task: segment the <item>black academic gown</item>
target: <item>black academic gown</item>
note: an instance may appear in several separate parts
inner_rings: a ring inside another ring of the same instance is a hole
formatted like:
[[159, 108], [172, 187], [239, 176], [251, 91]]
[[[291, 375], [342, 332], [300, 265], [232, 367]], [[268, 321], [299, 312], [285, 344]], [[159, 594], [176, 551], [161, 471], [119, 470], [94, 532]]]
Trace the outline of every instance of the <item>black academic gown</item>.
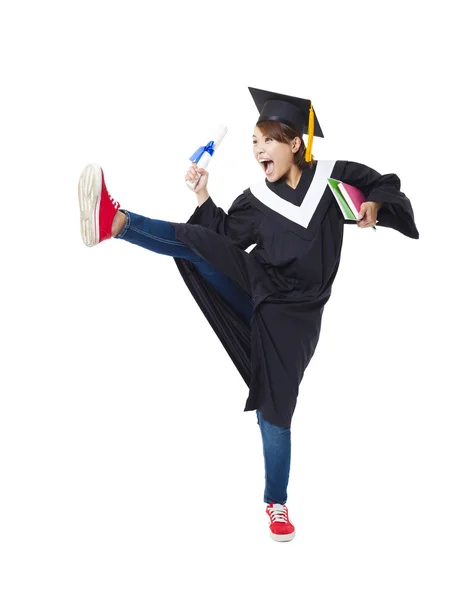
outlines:
[[[344, 221], [340, 210], [327, 184], [327, 178], [332, 177], [359, 188], [369, 201], [384, 202], [378, 214], [378, 226], [390, 227], [411, 238], [419, 238], [410, 201], [400, 190], [400, 179], [394, 174], [382, 175], [362, 164], [344, 161], [317, 161], [314, 168], [305, 170], [295, 191], [282, 180], [271, 184], [266, 180], [246, 190], [234, 201], [227, 214], [210, 199], [197, 208], [187, 223], [172, 223], [178, 240], [188, 245], [201, 257], [232, 279], [253, 302], [252, 324], [247, 323], [197, 271], [192, 263], [184, 259], [174, 259], [186, 284], [249, 388], [245, 411], [259, 409], [264, 419], [277, 426], [290, 427], [303, 374], [314, 353], [319, 337], [324, 306], [329, 298], [340, 260]], [[251, 252], [244, 251], [255, 243]]]

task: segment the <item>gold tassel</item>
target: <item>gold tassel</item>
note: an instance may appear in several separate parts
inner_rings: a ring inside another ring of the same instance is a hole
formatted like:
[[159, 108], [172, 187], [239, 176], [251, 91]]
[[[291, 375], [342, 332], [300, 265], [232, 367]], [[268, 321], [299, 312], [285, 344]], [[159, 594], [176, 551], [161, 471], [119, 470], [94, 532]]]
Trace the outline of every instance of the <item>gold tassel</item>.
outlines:
[[312, 149], [314, 130], [314, 112], [312, 106], [312, 101], [311, 101], [309, 113], [308, 132], [308, 142], [306, 150], [305, 157], [306, 161], [309, 162], [312, 160]]

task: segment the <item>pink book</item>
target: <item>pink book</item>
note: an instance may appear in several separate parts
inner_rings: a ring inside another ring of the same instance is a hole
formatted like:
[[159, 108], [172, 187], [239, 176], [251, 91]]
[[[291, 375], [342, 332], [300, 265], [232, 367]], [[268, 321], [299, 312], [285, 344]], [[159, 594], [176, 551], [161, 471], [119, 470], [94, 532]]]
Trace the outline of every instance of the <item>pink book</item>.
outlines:
[[365, 196], [360, 190], [355, 187], [345, 183], [341, 182], [338, 186], [346, 200], [350, 208], [354, 214], [357, 219], [362, 203], [367, 201]]

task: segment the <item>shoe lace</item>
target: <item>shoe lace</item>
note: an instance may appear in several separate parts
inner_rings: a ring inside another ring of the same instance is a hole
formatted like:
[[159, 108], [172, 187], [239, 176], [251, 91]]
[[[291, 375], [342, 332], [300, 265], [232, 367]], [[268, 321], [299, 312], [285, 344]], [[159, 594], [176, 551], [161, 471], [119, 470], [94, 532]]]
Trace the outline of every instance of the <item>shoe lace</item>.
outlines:
[[108, 194], [109, 199], [115, 208], [118, 208], [119, 206], [119, 202], [118, 202], [112, 198], [112, 197], [109, 192], [107, 192]]
[[288, 523], [288, 513], [286, 505], [274, 504], [273, 506], [268, 508], [272, 522], [279, 522]]

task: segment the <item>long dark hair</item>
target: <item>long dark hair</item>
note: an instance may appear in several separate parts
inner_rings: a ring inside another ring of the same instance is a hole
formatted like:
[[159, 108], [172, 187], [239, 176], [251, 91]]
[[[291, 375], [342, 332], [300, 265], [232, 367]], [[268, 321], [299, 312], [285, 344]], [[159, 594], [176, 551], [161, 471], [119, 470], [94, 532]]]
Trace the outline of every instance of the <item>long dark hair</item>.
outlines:
[[271, 120], [273, 121], [263, 121], [257, 124], [258, 129], [259, 128], [263, 135], [268, 136], [279, 142], [289, 144], [296, 137], [300, 137], [301, 143], [299, 150], [294, 155], [294, 162], [301, 170], [313, 167], [315, 163], [313, 155], [310, 162], [306, 161], [305, 157], [306, 149], [302, 136], [302, 135], [289, 126], [281, 122]]

